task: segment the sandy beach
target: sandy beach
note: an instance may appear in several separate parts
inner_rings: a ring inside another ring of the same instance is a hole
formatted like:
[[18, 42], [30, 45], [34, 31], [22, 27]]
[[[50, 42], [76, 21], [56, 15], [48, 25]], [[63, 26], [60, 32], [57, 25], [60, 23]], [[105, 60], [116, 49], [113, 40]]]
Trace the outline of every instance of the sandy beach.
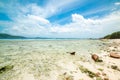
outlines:
[[[116, 58], [110, 57], [110, 53], [115, 53], [120, 54], [120, 39], [115, 39], [113, 40], [0, 40], [0, 80], [120, 80], [120, 58]], [[93, 56], [91, 55], [95, 54], [99, 57], [100, 61], [97, 61], [93, 60], [91, 56]], [[73, 53], [74, 51], [74, 54], [70, 54]]]

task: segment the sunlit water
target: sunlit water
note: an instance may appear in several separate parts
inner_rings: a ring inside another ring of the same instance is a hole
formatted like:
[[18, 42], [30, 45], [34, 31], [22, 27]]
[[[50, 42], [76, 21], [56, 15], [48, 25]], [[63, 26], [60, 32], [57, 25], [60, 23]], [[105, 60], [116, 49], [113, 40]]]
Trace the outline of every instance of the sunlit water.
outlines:
[[[81, 54], [87, 55], [93, 53], [100, 53], [101, 51], [101, 47], [103, 47], [103, 42], [99, 40], [0, 40], [0, 68], [5, 66], [12, 65], [12, 68], [5, 70], [2, 71], [4, 72], [0, 72], [0, 80], [22, 80], [26, 79], [26, 75], [30, 76], [29, 74], [33, 74], [32, 77], [33, 76], [38, 79], [42, 80], [44, 79], [41, 79], [40, 75], [48, 76], [51, 74], [47, 75], [47, 72], [54, 70], [59, 70], [57, 66], [56, 68], [58, 61], [64, 59], [69, 60], [70, 57], [67, 57], [69, 53], [75, 51], [77, 55], [83, 55]], [[31, 80], [35, 80], [33, 79], [31, 78]]]

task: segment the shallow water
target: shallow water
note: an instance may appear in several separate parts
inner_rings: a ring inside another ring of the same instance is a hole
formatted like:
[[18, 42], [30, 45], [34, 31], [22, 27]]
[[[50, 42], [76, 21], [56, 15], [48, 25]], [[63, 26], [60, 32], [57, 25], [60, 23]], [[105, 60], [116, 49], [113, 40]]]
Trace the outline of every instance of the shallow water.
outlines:
[[[56, 67], [58, 62], [63, 59], [67, 60], [72, 57], [65, 56], [69, 53], [67, 52], [71, 52], [75, 51], [76, 53], [76, 54], [80, 55], [84, 54], [85, 55], [93, 53], [99, 53], [102, 51], [100, 50], [103, 46], [102, 44], [103, 42], [99, 40], [0, 40], [0, 68], [5, 66], [9, 66], [10, 64], [10, 67], [13, 66], [13, 69], [9, 68], [8, 69], [4, 69], [2, 73], [1, 71], [0, 78], [0, 80], [24, 80], [23, 77], [24, 79], [23, 75], [30, 75], [27, 73], [31, 73], [34, 75], [31, 75], [37, 77], [38, 79], [43, 80], [39, 78], [38, 77], [42, 74], [46, 74], [44, 73], [50, 71], [53, 69], [57, 69], [57, 67]], [[12, 72], [12, 76], [11, 74]]]
[[48, 51], [57, 52], [55, 51], [63, 53], [64, 52], [69, 51], [67, 52], [75, 51], [79, 53], [84, 53], [84, 54], [88, 52], [88, 51], [91, 52], [97, 52], [101, 51], [99, 49], [99, 45], [101, 45], [101, 41], [97, 40], [0, 40], [0, 55], [8, 54], [9, 55], [14, 53], [21, 54], [26, 52], [35, 51], [43, 51], [48, 53]]

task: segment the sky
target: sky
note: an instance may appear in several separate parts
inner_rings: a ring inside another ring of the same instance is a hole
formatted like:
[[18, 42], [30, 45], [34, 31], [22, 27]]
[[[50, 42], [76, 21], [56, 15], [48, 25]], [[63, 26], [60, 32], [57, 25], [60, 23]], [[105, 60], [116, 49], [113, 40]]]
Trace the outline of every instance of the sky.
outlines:
[[5, 33], [9, 34], [22, 36], [29, 37], [40, 37], [59, 38], [99, 38], [116, 31], [120, 31], [120, 0], [0, 0], [0, 33]]

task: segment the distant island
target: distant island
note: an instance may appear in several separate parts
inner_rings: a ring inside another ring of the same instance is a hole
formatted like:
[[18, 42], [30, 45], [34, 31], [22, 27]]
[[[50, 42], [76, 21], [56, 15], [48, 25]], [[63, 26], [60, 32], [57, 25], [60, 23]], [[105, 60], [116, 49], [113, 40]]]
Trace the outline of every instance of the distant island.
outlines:
[[[55, 38], [41, 37], [31, 37], [17, 36], [13, 35], [4, 33], [0, 33], [0, 39], [98, 39], [96, 38]], [[107, 35], [101, 39], [120, 39], [120, 31], [116, 32], [115, 32], [111, 34]]]
[[27, 37], [20, 36], [16, 36], [8, 34], [2, 33], [0, 33], [0, 39], [25, 39]]
[[0, 39], [97, 39], [95, 38], [56, 38], [44, 37], [29, 37], [17, 36], [9, 34], [4, 33], [0, 33]]
[[115, 32], [104, 37], [102, 38], [105, 39], [120, 39], [120, 31], [116, 31], [118, 32]]
[[4, 33], [0, 33], [0, 39], [80, 39], [78, 38], [55, 38], [43, 37], [29, 37], [17, 36], [9, 34]]
[[18, 36], [13, 35], [4, 33], [0, 33], [0, 39], [48, 39], [50, 38], [40, 37], [30, 37]]

